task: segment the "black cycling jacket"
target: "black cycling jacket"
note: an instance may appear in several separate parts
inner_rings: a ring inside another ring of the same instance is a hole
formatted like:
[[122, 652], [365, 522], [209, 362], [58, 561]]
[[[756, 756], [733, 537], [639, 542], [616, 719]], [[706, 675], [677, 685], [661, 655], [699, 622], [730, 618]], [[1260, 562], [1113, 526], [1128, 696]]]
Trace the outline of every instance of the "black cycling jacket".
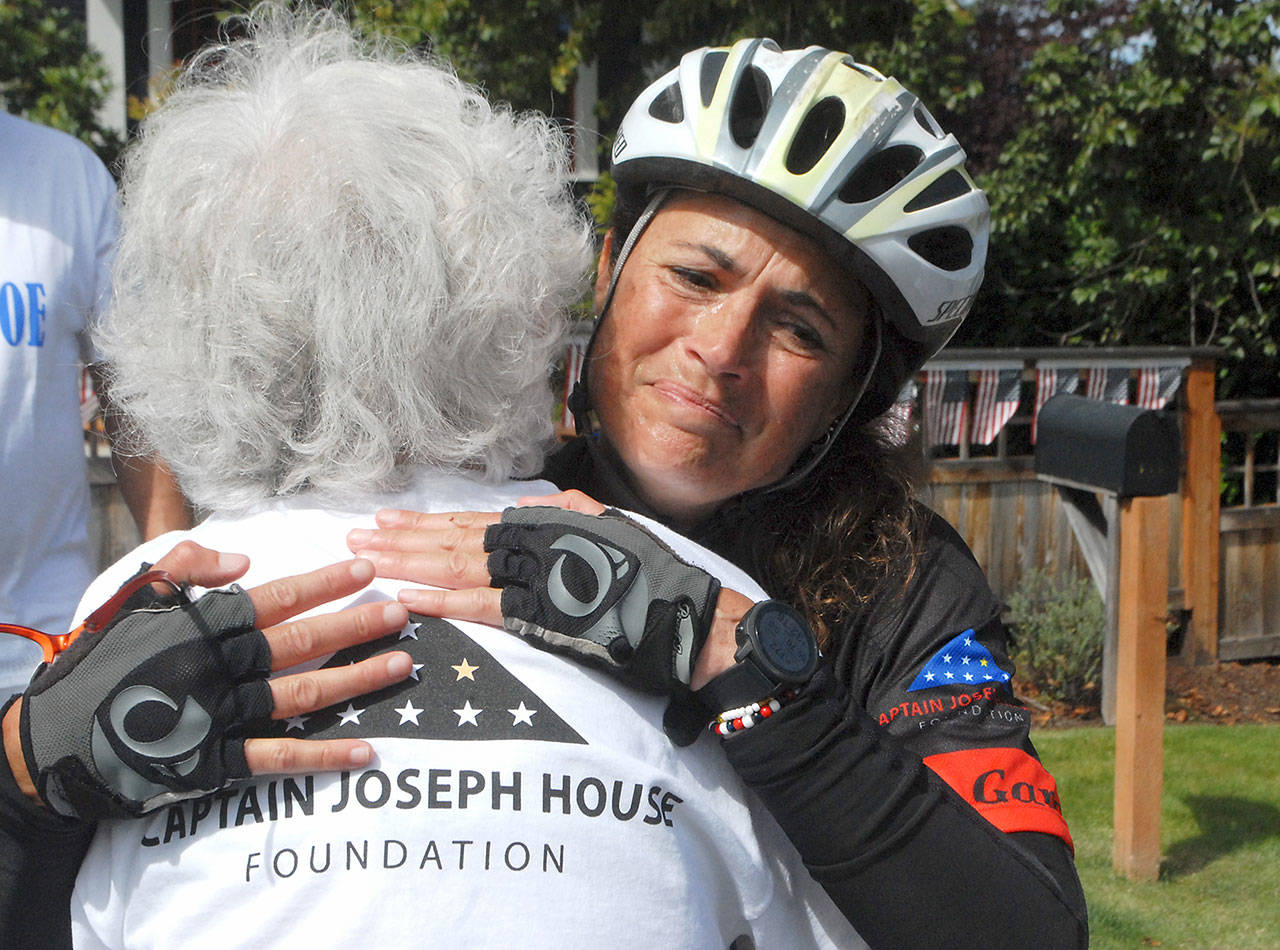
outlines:
[[[874, 948], [1076, 948], [1088, 945], [1087, 912], [1054, 779], [1041, 765], [1029, 737], [1030, 717], [1006, 685], [1013, 668], [998, 605], [978, 564], [958, 534], [940, 516], [925, 512], [923, 549], [916, 572], [903, 597], [886, 598], [861, 610], [835, 637], [833, 655], [801, 697], [765, 723], [722, 740], [735, 770], [762, 799], [839, 908]], [[603, 503], [652, 515], [620, 476], [595, 438], [578, 438], [553, 455], [543, 476], [564, 489], [579, 489]], [[751, 570], [731, 548], [694, 532], [688, 535]], [[725, 537], [725, 524], [716, 524], [715, 535]], [[755, 529], [744, 521], [742, 536]]]

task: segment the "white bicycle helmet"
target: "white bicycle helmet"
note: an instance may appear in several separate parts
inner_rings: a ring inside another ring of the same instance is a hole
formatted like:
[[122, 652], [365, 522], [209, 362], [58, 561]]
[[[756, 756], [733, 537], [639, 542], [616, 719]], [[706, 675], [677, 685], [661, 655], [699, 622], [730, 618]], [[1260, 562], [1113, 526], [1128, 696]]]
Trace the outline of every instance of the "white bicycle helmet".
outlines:
[[[784, 51], [769, 39], [747, 39], [726, 48], [703, 48], [684, 55], [677, 67], [650, 85], [627, 111], [614, 144], [612, 172], [620, 190], [638, 187], [650, 193], [666, 187], [687, 187], [724, 194], [751, 205], [813, 239], [866, 286], [881, 312], [880, 353], [850, 414], [867, 419], [888, 407], [908, 378], [948, 341], [968, 313], [982, 280], [989, 235], [989, 205], [964, 168], [965, 153], [953, 136], [944, 133], [920, 101], [894, 80], [842, 53], [819, 47]], [[631, 246], [656, 207], [652, 206], [627, 243]], [[614, 281], [629, 249], [617, 254]]]

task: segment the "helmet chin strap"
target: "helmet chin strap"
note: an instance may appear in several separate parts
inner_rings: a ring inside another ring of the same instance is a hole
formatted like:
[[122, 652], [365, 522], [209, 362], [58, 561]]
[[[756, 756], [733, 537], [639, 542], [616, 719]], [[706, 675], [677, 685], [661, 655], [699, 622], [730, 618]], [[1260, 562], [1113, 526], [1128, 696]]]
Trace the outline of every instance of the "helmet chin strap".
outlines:
[[583, 358], [579, 375], [568, 401], [568, 409], [574, 414], [575, 428], [578, 435], [588, 434], [590, 428], [589, 415], [591, 409], [588, 390], [587, 375], [593, 348], [599, 331], [615, 294], [623, 267], [643, 233], [674, 189], [670, 187], [656, 189], [632, 227], [625, 241], [613, 258], [609, 284]]
[[825, 457], [856, 409], [869, 384], [880, 357], [882, 346], [882, 335], [881, 320], [876, 316], [868, 321], [872, 332], [872, 355], [847, 408], [839, 418], [831, 424], [823, 435], [808, 446], [789, 472], [777, 481], [754, 491], [766, 494], [794, 486], [810, 474]]

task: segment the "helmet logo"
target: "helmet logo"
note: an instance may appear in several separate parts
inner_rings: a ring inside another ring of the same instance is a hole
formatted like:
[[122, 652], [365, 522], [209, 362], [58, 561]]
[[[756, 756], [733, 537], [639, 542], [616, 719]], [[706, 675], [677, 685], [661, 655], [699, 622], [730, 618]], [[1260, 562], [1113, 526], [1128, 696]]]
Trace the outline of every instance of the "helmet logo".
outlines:
[[932, 325], [944, 322], [963, 319], [967, 314], [976, 298], [976, 293], [962, 298], [941, 303], [935, 316], [931, 320], [927, 321], [927, 325]]
[[612, 151], [612, 155], [615, 160], [627, 149], [627, 141], [622, 131], [619, 131], [615, 140]]

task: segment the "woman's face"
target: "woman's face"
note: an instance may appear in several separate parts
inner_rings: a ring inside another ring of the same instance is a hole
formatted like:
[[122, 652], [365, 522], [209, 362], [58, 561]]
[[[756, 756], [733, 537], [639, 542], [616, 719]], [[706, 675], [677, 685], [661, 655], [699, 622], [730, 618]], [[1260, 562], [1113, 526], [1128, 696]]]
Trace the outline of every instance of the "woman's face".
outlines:
[[[609, 311], [595, 344], [590, 374], [592, 397], [604, 434], [620, 457], [641, 497], [679, 525], [697, 522], [734, 495], [781, 479], [808, 444], [819, 438], [849, 405], [853, 364], [864, 336], [868, 299], [864, 290], [829, 260], [809, 238], [736, 201], [722, 196], [682, 192], [670, 198], [643, 233], [625, 264]], [[603, 259], [596, 289], [597, 307], [603, 302], [610, 261]]]

